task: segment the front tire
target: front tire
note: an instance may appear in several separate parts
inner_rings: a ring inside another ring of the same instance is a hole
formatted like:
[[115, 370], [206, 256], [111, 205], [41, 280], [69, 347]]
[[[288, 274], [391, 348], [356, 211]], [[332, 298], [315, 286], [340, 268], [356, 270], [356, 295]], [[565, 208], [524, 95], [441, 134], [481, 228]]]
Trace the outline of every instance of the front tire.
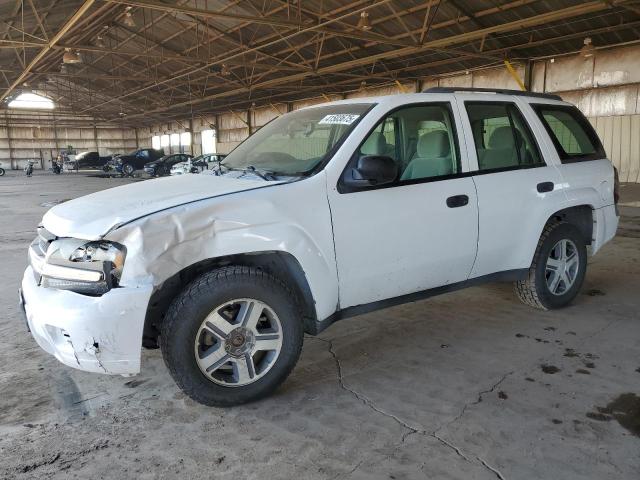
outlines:
[[303, 340], [302, 315], [293, 295], [282, 282], [259, 269], [241, 266], [230, 266], [208, 272], [195, 279], [173, 302], [161, 327], [160, 344], [164, 360], [175, 382], [193, 400], [208, 406], [232, 406], [260, 399], [272, 393], [287, 377], [297, 362], [300, 354]]
[[566, 222], [554, 222], [548, 224], [541, 235], [527, 279], [515, 283], [515, 291], [522, 302], [533, 307], [545, 310], [561, 308], [570, 303], [577, 295], [583, 283], [586, 274], [587, 258], [586, 245], [582, 234], [578, 228]]

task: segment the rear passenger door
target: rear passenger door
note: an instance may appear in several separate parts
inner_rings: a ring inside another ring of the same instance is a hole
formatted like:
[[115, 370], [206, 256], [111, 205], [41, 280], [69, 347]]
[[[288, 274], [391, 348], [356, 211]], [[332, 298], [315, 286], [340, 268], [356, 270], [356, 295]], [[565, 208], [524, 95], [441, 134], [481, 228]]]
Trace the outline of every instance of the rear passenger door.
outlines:
[[543, 225], [555, 206], [563, 203], [564, 197], [560, 172], [555, 165], [547, 163], [525, 116], [534, 115], [526, 104], [521, 105], [511, 101], [479, 101], [474, 99], [474, 94], [458, 95], [459, 107], [462, 113], [467, 140], [467, 147], [478, 197], [479, 217], [478, 253], [470, 277], [474, 278], [494, 273], [529, 268]]

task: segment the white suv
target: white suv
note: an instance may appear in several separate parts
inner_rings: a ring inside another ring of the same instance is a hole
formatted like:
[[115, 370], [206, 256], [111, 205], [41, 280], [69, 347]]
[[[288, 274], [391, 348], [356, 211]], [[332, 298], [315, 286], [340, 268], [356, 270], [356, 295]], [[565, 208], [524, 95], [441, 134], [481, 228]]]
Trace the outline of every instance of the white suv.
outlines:
[[273, 120], [238, 146], [212, 175], [184, 175], [116, 187], [61, 204], [47, 212], [29, 254], [30, 264], [23, 278], [21, 296], [29, 327], [38, 344], [65, 364], [87, 371], [129, 375], [140, 371], [141, 346], [160, 345], [166, 364], [177, 384], [196, 401], [209, 405], [232, 405], [260, 398], [272, 392], [289, 374], [299, 357], [304, 333], [317, 334], [336, 320], [486, 281], [514, 281], [517, 295], [527, 304], [544, 309], [560, 308], [576, 297], [585, 276], [587, 253], [594, 254], [615, 235], [617, 224], [615, 172], [590, 124], [576, 108], [554, 96], [507, 91], [470, 91], [439, 89], [417, 94], [346, 100], [302, 109]]

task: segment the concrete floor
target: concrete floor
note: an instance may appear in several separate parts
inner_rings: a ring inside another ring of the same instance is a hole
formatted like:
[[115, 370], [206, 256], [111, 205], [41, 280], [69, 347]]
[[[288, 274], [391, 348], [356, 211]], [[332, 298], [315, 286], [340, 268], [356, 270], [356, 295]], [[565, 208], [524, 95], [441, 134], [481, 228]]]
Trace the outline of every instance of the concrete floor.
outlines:
[[[41, 203], [67, 199], [129, 181], [42, 173], [30, 179], [10, 173], [0, 180], [0, 262], [2, 269], [0, 288], [0, 439], [0, 478], [226, 478], [393, 479], [416, 478], [459, 479], [640, 479], [640, 341], [640, 208], [626, 207], [619, 236], [591, 261], [583, 291], [571, 307], [555, 312], [538, 312], [518, 303], [508, 283], [478, 287], [340, 322], [317, 338], [307, 338], [299, 365], [274, 397], [258, 403], [231, 409], [205, 408], [186, 398], [174, 385], [157, 351], [144, 351], [142, 373], [134, 379], [83, 373], [63, 366], [40, 350], [28, 335], [18, 314], [16, 292], [26, 260], [26, 248], [45, 209]], [[623, 187], [623, 202], [640, 202], [640, 186]]]

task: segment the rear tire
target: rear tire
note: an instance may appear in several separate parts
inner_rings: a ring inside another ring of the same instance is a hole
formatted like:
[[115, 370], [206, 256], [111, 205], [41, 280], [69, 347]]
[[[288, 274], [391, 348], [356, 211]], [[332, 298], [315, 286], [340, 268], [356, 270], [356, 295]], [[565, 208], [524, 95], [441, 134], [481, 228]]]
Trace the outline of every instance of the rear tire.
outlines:
[[128, 176], [132, 176], [132, 175], [134, 171], [134, 167], [131, 165], [127, 163], [122, 166], [122, 170], [124, 175]]
[[531, 267], [527, 279], [515, 283], [515, 290], [517, 295], [522, 302], [533, 307], [545, 310], [561, 308], [570, 303], [577, 295], [583, 283], [586, 274], [587, 256], [585, 243], [582, 233], [573, 225], [566, 222], [552, 222], [546, 226], [539, 240]]
[[297, 363], [303, 342], [302, 314], [294, 296], [282, 282], [259, 269], [242, 266], [229, 266], [207, 272], [194, 280], [172, 303], [161, 327], [160, 346], [165, 363], [178, 386], [195, 401], [208, 406], [232, 406], [260, 399], [272, 393], [286, 378]]

